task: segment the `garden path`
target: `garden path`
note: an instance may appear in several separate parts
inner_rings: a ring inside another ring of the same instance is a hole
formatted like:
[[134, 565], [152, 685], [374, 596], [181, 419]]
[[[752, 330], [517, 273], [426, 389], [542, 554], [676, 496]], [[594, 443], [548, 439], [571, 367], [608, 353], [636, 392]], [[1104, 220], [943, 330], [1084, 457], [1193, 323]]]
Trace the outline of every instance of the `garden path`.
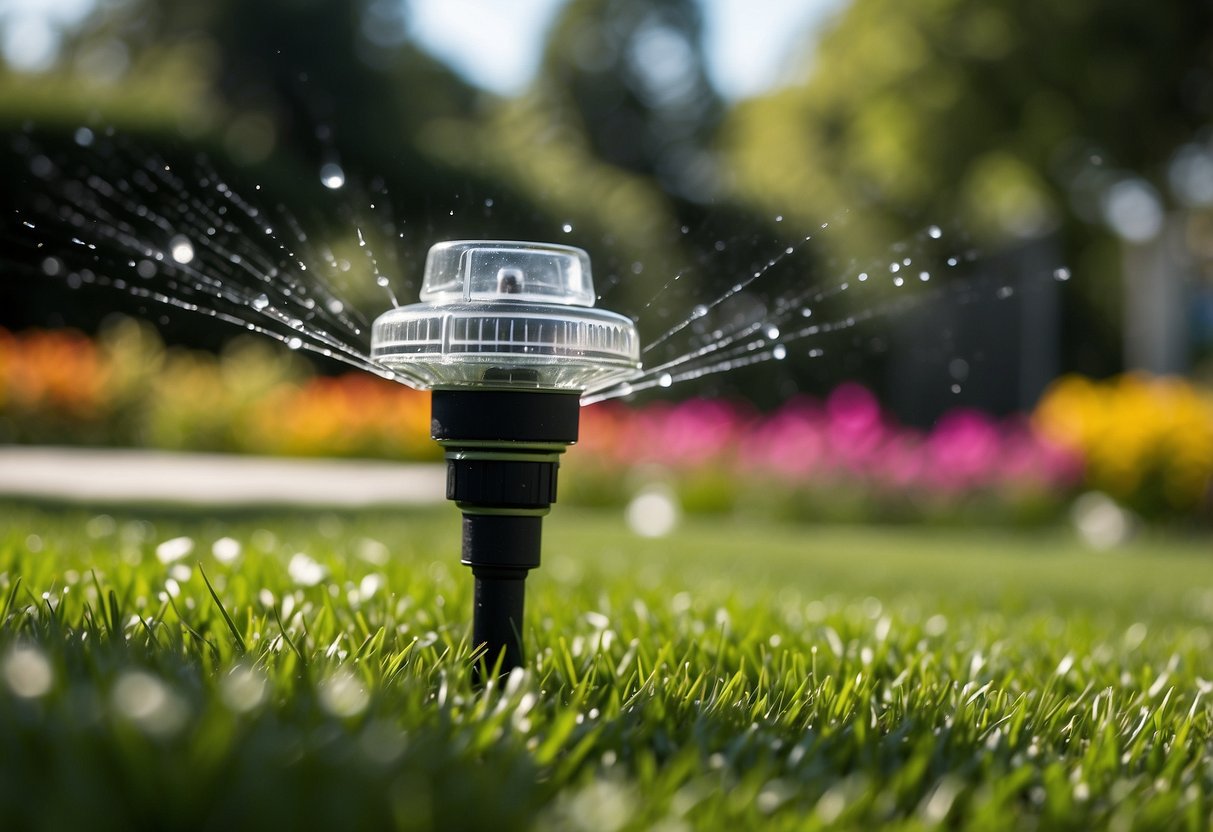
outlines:
[[67, 447], [0, 446], [0, 496], [79, 501], [122, 502], [238, 506], [246, 505], [355, 506], [440, 503], [445, 497], [445, 471], [441, 465], [396, 463], [366, 460], [275, 458], [221, 454], [179, 453], [129, 449], [102, 449]]

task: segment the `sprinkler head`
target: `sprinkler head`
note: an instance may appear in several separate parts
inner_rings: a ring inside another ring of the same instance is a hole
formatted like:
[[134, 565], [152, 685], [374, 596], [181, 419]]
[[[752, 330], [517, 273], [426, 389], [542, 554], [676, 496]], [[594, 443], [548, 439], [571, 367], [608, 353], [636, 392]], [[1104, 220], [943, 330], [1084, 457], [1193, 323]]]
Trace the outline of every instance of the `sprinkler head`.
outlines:
[[460, 241], [435, 244], [427, 258], [420, 303], [389, 310], [373, 323], [371, 356], [415, 388], [433, 388], [431, 434], [444, 447], [448, 470], [447, 495], [463, 512], [462, 562], [472, 568], [475, 581], [473, 646], [485, 648], [477, 677], [496, 666], [503, 673], [521, 665], [525, 577], [540, 562], [541, 520], [555, 500], [560, 453], [577, 439], [581, 395], [634, 376], [640, 369], [638, 336], [633, 322], [624, 316], [592, 308], [595, 297], [587, 253], [574, 247], [524, 242]]
[[435, 244], [428, 253], [420, 302], [390, 310], [374, 321], [371, 358], [400, 375], [403, 381], [419, 388], [498, 388], [588, 393], [637, 374], [640, 367], [638, 337], [634, 323], [622, 315], [592, 308], [595, 300], [589, 257], [584, 250], [567, 246], [524, 242], [456, 241]]

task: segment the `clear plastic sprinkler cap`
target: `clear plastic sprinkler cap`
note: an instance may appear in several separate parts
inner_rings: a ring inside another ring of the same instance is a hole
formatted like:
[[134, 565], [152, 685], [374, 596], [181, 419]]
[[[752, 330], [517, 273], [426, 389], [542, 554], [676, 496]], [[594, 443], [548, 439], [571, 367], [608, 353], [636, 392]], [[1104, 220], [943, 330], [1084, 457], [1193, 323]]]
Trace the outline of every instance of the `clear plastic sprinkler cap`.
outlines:
[[474, 387], [483, 388], [522, 388], [584, 392], [597, 390], [637, 374], [640, 368], [638, 336], [633, 322], [622, 315], [592, 308], [595, 298], [587, 252], [570, 246], [524, 242], [454, 241], [433, 245], [427, 258], [420, 303], [388, 310], [374, 322], [372, 333], [371, 357], [411, 385], [422, 388]]

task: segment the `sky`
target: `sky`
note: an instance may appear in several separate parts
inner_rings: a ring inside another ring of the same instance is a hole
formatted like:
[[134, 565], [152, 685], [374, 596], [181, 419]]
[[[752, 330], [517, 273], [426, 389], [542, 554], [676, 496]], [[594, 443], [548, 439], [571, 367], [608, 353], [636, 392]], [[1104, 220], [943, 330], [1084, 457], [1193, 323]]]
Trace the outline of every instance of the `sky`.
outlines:
[[[515, 95], [525, 90], [538, 69], [544, 37], [566, 0], [408, 0], [411, 34], [418, 44], [475, 84], [501, 95]], [[705, 48], [711, 80], [723, 96], [734, 100], [756, 95], [778, 86], [800, 68], [796, 59], [813, 30], [828, 20], [847, 0], [700, 0], [705, 15]], [[0, 53], [12, 68], [37, 72], [49, 68], [56, 60], [63, 35], [96, 8], [96, 0], [0, 0]]]

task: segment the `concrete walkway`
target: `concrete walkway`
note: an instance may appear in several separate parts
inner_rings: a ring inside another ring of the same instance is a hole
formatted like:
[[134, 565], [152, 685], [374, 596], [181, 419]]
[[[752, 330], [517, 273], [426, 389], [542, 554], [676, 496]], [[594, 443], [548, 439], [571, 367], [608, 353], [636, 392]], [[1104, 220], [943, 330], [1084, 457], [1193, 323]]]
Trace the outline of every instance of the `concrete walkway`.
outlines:
[[435, 504], [445, 499], [445, 471], [441, 464], [407, 464], [376, 461], [278, 458], [215, 454], [176, 453], [142, 450], [23, 446], [0, 446], [0, 496], [108, 503], [162, 503], [224, 506], [277, 505], [344, 507]]

